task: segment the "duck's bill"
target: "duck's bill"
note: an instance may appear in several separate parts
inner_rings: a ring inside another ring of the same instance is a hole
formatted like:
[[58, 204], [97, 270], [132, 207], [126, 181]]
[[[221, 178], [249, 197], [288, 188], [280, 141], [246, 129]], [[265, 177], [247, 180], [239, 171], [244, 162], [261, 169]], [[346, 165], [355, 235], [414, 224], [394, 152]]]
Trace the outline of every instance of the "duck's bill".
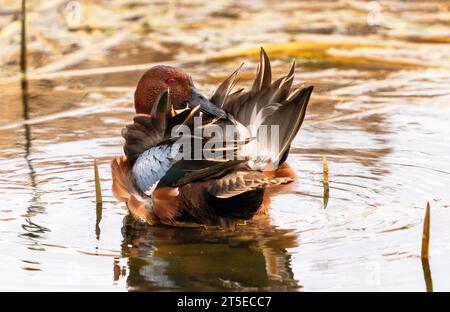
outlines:
[[228, 119], [227, 115], [225, 111], [209, 101], [206, 97], [201, 94], [195, 87], [191, 87], [191, 97], [188, 102], [188, 107], [193, 108], [199, 105], [200, 105], [200, 111], [206, 114], [207, 114], [223, 119]]

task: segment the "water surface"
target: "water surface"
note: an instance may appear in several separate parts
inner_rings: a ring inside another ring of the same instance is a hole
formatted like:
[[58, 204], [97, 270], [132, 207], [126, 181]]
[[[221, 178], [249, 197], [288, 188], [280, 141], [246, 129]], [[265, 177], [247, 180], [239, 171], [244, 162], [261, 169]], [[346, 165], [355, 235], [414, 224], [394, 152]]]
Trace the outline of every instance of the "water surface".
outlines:
[[[366, 1], [283, 1], [182, 1], [105, 5], [90, 3], [91, 19], [68, 31], [63, 1], [29, 1], [30, 77], [28, 88], [22, 88], [18, 76], [18, 34], [14, 14], [15, 2], [2, 0], [5, 13], [0, 15], [1, 43], [9, 48], [2, 52], [0, 131], [0, 290], [103, 290], [114, 291], [157, 290], [279, 290], [312, 291], [352, 290], [395, 291], [450, 290], [448, 261], [450, 257], [450, 167], [449, 163], [450, 133], [450, 7], [447, 1], [416, 2], [380, 1], [368, 5]], [[191, 73], [197, 86], [207, 94], [243, 61], [247, 62], [238, 84], [248, 87], [256, 69], [257, 49], [261, 45], [267, 48], [276, 78], [288, 71], [292, 58], [297, 60], [296, 82], [315, 85], [305, 122], [293, 145], [288, 161], [298, 174], [298, 180], [272, 196], [270, 215], [232, 229], [148, 227], [129, 219], [124, 205], [116, 201], [111, 194], [110, 159], [122, 153], [121, 128], [131, 120], [134, 86], [148, 63], [178, 63]], [[425, 275], [420, 257], [422, 223], [427, 201], [431, 206], [430, 274]], [[104, 203], [101, 216], [96, 212], [93, 166], [93, 158], [99, 159]], [[325, 154], [329, 158], [329, 198], [325, 208], [322, 178], [322, 158]]]

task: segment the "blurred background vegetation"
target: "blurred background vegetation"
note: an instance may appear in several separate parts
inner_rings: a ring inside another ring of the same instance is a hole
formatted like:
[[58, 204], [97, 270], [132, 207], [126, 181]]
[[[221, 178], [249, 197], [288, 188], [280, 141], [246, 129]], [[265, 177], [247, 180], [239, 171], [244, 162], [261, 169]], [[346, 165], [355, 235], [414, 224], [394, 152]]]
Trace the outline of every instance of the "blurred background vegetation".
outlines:
[[[205, 60], [223, 54], [232, 57], [238, 56], [248, 49], [255, 55], [258, 47], [262, 45], [276, 51], [277, 56], [287, 56], [310, 62], [369, 63], [390, 66], [405, 66], [417, 64], [443, 65], [449, 66], [449, 47], [428, 49], [417, 43], [450, 43], [450, 3], [446, 1], [353, 1], [349, 0], [331, 1], [300, 1], [242, 0], [236, 1], [174, 0], [166, 1], [48, 0], [44, 1], [27, 0], [27, 33], [29, 66], [32, 73], [41, 74], [66, 70], [137, 64], [175, 60]], [[20, 0], [0, 0], [0, 77], [9, 77], [17, 75], [20, 46]], [[398, 49], [398, 45], [411, 47], [408, 49]], [[230, 49], [236, 54], [228, 55]]]

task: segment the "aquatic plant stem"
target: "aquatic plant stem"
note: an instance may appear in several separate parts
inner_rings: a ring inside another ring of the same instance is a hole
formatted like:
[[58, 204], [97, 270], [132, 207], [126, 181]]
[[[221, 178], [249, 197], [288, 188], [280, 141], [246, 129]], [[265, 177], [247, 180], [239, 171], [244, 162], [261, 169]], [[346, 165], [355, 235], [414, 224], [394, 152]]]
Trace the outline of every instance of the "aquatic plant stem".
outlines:
[[21, 40], [20, 61], [20, 67], [22, 86], [27, 83], [27, 55], [26, 24], [26, 0], [22, 0], [21, 13]]
[[429, 257], [429, 249], [430, 229], [430, 205], [428, 201], [427, 203], [425, 215], [423, 226], [422, 245], [421, 254], [421, 258], [424, 259], [428, 259]]
[[94, 159], [94, 173], [95, 181], [96, 203], [96, 220], [95, 229], [96, 239], [99, 240], [101, 231], [100, 228], [100, 224], [102, 217], [102, 203], [103, 205], [101, 187], [99, 175], [97, 159]]
[[323, 165], [323, 185], [324, 189], [323, 198], [324, 209], [326, 209], [328, 203], [329, 197], [329, 183], [328, 168], [328, 164], [326, 155], [323, 155], [322, 163]]
[[329, 182], [328, 177], [328, 165], [327, 158], [324, 154], [323, 156], [323, 160], [322, 158], [323, 166], [323, 183], [327, 183]]
[[421, 255], [421, 259], [424, 276], [426, 287], [427, 292], [433, 292], [433, 285], [430, 266], [429, 261], [429, 250], [430, 228], [430, 205], [428, 201], [427, 203], [425, 215], [423, 226], [422, 245]]
[[102, 203], [102, 196], [100, 180], [99, 175], [97, 159], [94, 159], [94, 169], [95, 183], [96, 201], [97, 205], [101, 205]]
[[429, 264], [429, 260], [427, 258], [423, 258], [421, 259], [424, 276], [425, 283], [427, 292], [433, 292], [433, 284], [430, 266]]

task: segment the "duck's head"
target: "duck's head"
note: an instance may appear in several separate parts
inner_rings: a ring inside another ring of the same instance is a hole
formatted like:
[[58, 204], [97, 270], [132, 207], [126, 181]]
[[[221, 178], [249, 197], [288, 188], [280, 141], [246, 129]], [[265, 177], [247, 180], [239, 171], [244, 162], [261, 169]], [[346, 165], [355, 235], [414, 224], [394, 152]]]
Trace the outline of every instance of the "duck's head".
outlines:
[[200, 111], [213, 115], [217, 117], [225, 118], [226, 114], [223, 110], [213, 104], [194, 87], [191, 77], [186, 72], [179, 68], [163, 65], [157, 65], [146, 71], [139, 81], [135, 93], [134, 100], [136, 113], [146, 114], [150, 114], [153, 106], [157, 100], [160, 94], [167, 90], [169, 90], [171, 104], [175, 110], [185, 108], [186, 106], [193, 107], [200, 105]]

